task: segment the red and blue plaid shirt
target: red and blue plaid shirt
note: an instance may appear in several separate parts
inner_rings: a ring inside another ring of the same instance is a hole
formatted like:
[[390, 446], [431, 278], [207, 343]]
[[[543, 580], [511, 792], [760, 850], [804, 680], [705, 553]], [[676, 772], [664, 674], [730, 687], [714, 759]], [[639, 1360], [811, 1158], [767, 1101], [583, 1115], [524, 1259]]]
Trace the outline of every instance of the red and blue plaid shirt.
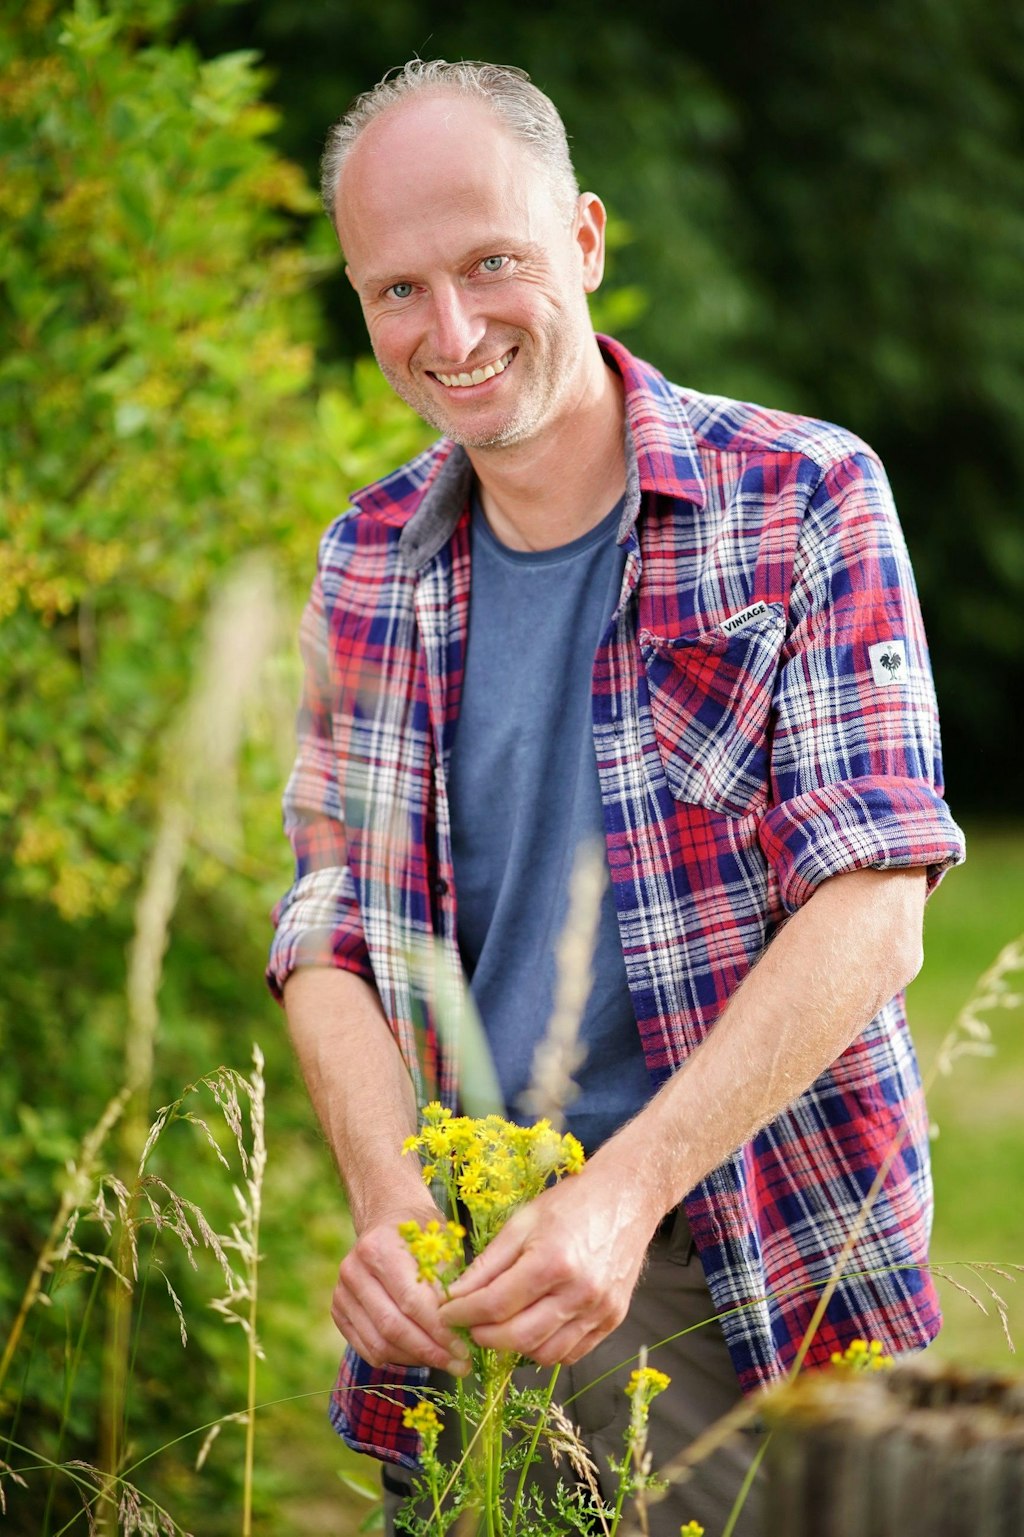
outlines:
[[[620, 602], [593, 664], [593, 724], [610, 868], [629, 985], [653, 1086], [662, 1083], [702, 1041], [780, 923], [831, 876], [861, 868], [929, 867], [932, 879], [963, 856], [962, 837], [943, 803], [935, 700], [913, 578], [882, 466], [864, 443], [832, 425], [677, 388], [605, 337], [602, 350], [625, 384], [629, 481], [619, 538], [627, 553]], [[446, 768], [459, 706], [467, 639], [470, 462], [444, 440], [363, 492], [326, 533], [302, 632], [306, 669], [298, 758], [286, 792], [286, 826], [296, 852], [297, 879], [278, 907], [269, 978], [276, 993], [295, 966], [334, 964], [373, 981], [420, 1094], [458, 1099], [456, 1053], [440, 1036], [409, 957], [438, 942], [454, 972], [459, 969]], [[769, 1383], [790, 1364], [875, 1174], [896, 1144], [899, 1150], [808, 1353], [807, 1364], [823, 1363], [858, 1334], [903, 1352], [935, 1335], [941, 1315], [926, 1264], [931, 1198], [925, 1106], [901, 998], [893, 999], [806, 1093], [692, 1191], [684, 1205], [742, 1388]], [[400, 1413], [421, 1373], [369, 1367], [349, 1351], [333, 1400], [332, 1421], [356, 1448], [412, 1466], [418, 1445]]]

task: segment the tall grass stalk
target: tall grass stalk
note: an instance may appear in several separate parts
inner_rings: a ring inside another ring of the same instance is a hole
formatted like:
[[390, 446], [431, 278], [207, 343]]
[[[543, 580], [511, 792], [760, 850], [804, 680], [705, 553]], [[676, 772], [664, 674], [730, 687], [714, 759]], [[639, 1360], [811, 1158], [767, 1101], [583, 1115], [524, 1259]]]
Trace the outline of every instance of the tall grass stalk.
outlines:
[[109, 1304], [104, 1364], [99, 1459], [110, 1480], [108, 1489], [101, 1497], [98, 1524], [101, 1528], [111, 1520], [116, 1477], [121, 1466], [126, 1427], [130, 1346], [133, 1306], [133, 1287], [126, 1278], [138, 1279], [132, 1214], [148, 1131], [148, 1114], [159, 1013], [158, 994], [166, 949], [188, 846], [190, 815], [185, 805], [175, 799], [163, 804], [156, 838], [136, 907], [127, 978], [128, 1028], [126, 1033], [124, 1063], [128, 1109], [123, 1124], [120, 1151], [122, 1177], [136, 1185], [116, 1230], [117, 1271], [127, 1282], [114, 1287]]
[[583, 841], [576, 850], [569, 883], [569, 906], [555, 951], [556, 977], [552, 1013], [544, 1036], [535, 1050], [530, 1083], [519, 1107], [531, 1119], [547, 1118], [557, 1130], [565, 1127], [565, 1110], [579, 1094], [574, 1076], [586, 1057], [578, 1040], [584, 1012], [593, 984], [593, 957], [597, 939], [602, 899], [607, 880], [605, 851], [601, 845]]
[[[92, 1270], [94, 1279], [65, 1390], [59, 1446], [72, 1405], [72, 1384], [84, 1343], [98, 1276], [108, 1272], [116, 1289], [134, 1299], [144, 1294], [147, 1275], [153, 1270], [162, 1275], [177, 1313], [183, 1345], [187, 1339], [184, 1314], [166, 1273], [152, 1256], [148, 1267], [139, 1267], [139, 1236], [143, 1226], [152, 1225], [155, 1238], [167, 1231], [179, 1239], [191, 1264], [200, 1241], [215, 1254], [224, 1277], [226, 1292], [211, 1305], [229, 1321], [239, 1324], [247, 1335], [248, 1358], [246, 1411], [223, 1416], [220, 1422], [240, 1421], [246, 1424], [243, 1532], [251, 1535], [256, 1411], [256, 1360], [262, 1355], [256, 1336], [259, 1222], [266, 1162], [263, 1061], [259, 1048], [254, 1046], [251, 1077], [225, 1067], [205, 1077], [157, 1114], [142, 1151], [135, 1191], [130, 1193], [117, 1176], [102, 1171], [99, 1155], [104, 1136], [128, 1091], [118, 1096], [86, 1140], [31, 1281], [3, 1355], [6, 1375], [33, 1304], [47, 1300], [41, 1282], [69, 1262]], [[198, 1127], [222, 1164], [228, 1164], [208, 1124], [186, 1103], [200, 1087], [212, 1093], [235, 1140], [244, 1175], [243, 1185], [234, 1192], [242, 1215], [225, 1236], [213, 1231], [197, 1204], [174, 1192], [160, 1176], [147, 1172], [147, 1162], [158, 1141], [176, 1120]], [[181, 1530], [166, 1511], [131, 1483], [129, 1475], [155, 1452], [130, 1467], [98, 1466], [81, 1460], [61, 1461], [19, 1444], [11, 1431], [4, 1439], [4, 1461], [0, 1462], [0, 1498], [5, 1478], [23, 1484], [25, 1473], [48, 1471], [50, 1475], [43, 1530], [48, 1531], [57, 1477], [69, 1480], [80, 1494], [83, 1509], [59, 1530], [67, 1531], [84, 1511], [91, 1532], [113, 1527], [123, 1533], [177, 1532]], [[123, 1235], [127, 1257], [123, 1275], [109, 1255], [80, 1247], [76, 1231], [88, 1217], [100, 1222], [109, 1240]], [[26, 1458], [16, 1469], [6, 1460], [16, 1450]], [[250, 1149], [244, 1123], [243, 1100], [248, 1104]], [[124, 1372], [127, 1384], [134, 1366], [134, 1351]], [[233, 1252], [241, 1257], [240, 1271], [230, 1263]], [[112, 1193], [117, 1213], [107, 1203]]]
[[2, 1393], [12, 1361], [18, 1348], [26, 1322], [33, 1308], [41, 1299], [46, 1278], [53, 1270], [61, 1256], [63, 1239], [73, 1213], [90, 1199], [93, 1183], [99, 1168], [100, 1154], [107, 1139], [123, 1113], [128, 1096], [127, 1090], [122, 1089], [108, 1103], [93, 1129], [84, 1138], [77, 1158], [68, 1164], [66, 1185], [22, 1297], [0, 1359], [0, 1393]]
[[[243, 562], [212, 603], [198, 679], [170, 736], [163, 796], [154, 844], [136, 906], [126, 985], [128, 1013], [123, 1072], [130, 1096], [121, 1139], [121, 1178], [136, 1187], [116, 1231], [117, 1270], [124, 1278], [138, 1276], [131, 1216], [147, 1133], [159, 1015], [159, 989], [182, 877], [193, 829], [215, 815], [221, 828], [237, 823], [237, 761], [247, 705], [255, 691], [275, 633], [276, 604], [270, 566], [259, 558]], [[114, 1287], [108, 1316], [99, 1461], [114, 1481], [121, 1465], [125, 1438], [133, 1286]], [[111, 1516], [110, 1500], [101, 1500], [100, 1525]]]
[[257, 1363], [263, 1356], [257, 1332], [259, 1261], [259, 1242], [263, 1182], [266, 1168], [264, 1059], [259, 1047], [254, 1045], [252, 1074], [248, 1080], [239, 1080], [247, 1095], [252, 1142], [251, 1152], [245, 1161], [245, 1179], [243, 1188], [235, 1187], [240, 1216], [225, 1244], [240, 1255], [243, 1273], [234, 1273], [226, 1295], [215, 1300], [211, 1306], [228, 1322], [238, 1324], [246, 1335], [247, 1367], [242, 1537], [251, 1537], [255, 1457]]

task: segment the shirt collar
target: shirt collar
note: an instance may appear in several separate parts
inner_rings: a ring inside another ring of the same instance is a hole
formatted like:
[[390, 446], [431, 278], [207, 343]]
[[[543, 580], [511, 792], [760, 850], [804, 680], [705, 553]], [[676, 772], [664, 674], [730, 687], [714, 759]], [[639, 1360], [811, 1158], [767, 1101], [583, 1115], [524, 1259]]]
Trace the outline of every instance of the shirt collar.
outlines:
[[[626, 467], [626, 492], [618, 539], [624, 541], [637, 518], [643, 492], [704, 506], [705, 487], [699, 452], [681, 393], [653, 368], [638, 359], [616, 340], [599, 334], [597, 339], [605, 360], [622, 376], [624, 391]], [[447, 542], [466, 506], [472, 482], [472, 467], [464, 449], [442, 439], [412, 464], [353, 495], [354, 504], [402, 527], [399, 543], [403, 563], [414, 572], [431, 560]]]

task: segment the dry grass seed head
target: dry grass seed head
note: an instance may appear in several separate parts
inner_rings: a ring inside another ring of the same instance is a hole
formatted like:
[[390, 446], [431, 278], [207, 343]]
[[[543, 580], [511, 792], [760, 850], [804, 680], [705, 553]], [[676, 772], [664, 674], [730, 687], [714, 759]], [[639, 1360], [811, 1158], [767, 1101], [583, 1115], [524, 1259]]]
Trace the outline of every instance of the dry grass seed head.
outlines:
[[1, 1458], [0, 1461], [0, 1514], [7, 1515], [6, 1494], [3, 1481], [9, 1478], [13, 1483], [23, 1488], [29, 1487], [24, 1478]]
[[86, 1251], [71, 1243], [67, 1248], [66, 1253], [62, 1251], [60, 1257], [63, 1263], [73, 1258], [79, 1261], [84, 1270], [89, 1271], [101, 1268], [106, 1270], [116, 1278], [130, 1295], [134, 1290], [133, 1279], [130, 1275], [124, 1273], [109, 1256], [91, 1251]]
[[205, 1119], [193, 1112], [186, 1112], [182, 1114], [181, 1119], [197, 1127], [221, 1164], [226, 1170], [230, 1167], [229, 1163]]
[[[549, 1407], [545, 1433], [552, 1456], [556, 1466], [564, 1455], [578, 1481], [586, 1488], [592, 1499], [595, 1510], [599, 1512], [604, 1508], [599, 1482], [598, 1469], [578, 1430], [571, 1421], [561, 1405], [552, 1401]], [[600, 1528], [606, 1537], [609, 1529], [605, 1516], [599, 1515]]]
[[976, 1275], [989, 1294], [996, 1308], [1006, 1343], [1011, 1354], [1016, 1354], [1015, 1344], [1009, 1326], [1009, 1310], [1008, 1305], [1003, 1297], [995, 1288], [982, 1271], [993, 1267], [970, 1264], [966, 1267]]
[[1008, 978], [1024, 970], [1024, 935], [1004, 947], [978, 982], [972, 995], [961, 1010], [953, 1027], [939, 1047], [934, 1067], [936, 1074], [949, 1075], [958, 1059], [964, 1056], [991, 1056], [996, 1049], [991, 1043], [991, 1028], [981, 1015], [997, 1010], [1018, 1009], [1022, 1002], [1021, 995], [1010, 987]]
[[118, 1510], [118, 1517], [121, 1537], [173, 1537], [181, 1530], [167, 1512], [147, 1499], [132, 1485], [124, 1484]]

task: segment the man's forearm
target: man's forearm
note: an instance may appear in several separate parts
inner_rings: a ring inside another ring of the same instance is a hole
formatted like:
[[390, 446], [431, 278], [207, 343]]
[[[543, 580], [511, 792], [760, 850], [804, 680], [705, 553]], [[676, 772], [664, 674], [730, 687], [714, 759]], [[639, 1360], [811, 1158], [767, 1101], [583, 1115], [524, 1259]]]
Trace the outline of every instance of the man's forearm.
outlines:
[[401, 1156], [402, 1142], [417, 1129], [417, 1109], [413, 1085], [373, 987], [356, 975], [340, 969], [315, 967], [296, 970], [285, 983], [284, 998], [289, 1028], [312, 1101], [343, 1178], [357, 1232], [361, 1232], [384, 1209], [430, 1206], [431, 1201], [421, 1182], [417, 1160]]
[[796, 1099], [846, 1048], [877, 1012], [910, 981], [920, 967], [925, 871], [862, 871], [839, 876], [824, 884], [782, 930], [737, 991], [707, 1039], [649, 1105], [590, 1161], [595, 1167], [607, 1159], [617, 1178], [633, 1182], [655, 1222], [701, 1179]]
[[331, 1307], [333, 1320], [346, 1341], [374, 1366], [389, 1363], [425, 1365], [463, 1374], [468, 1368], [466, 1347], [440, 1319], [438, 1294], [417, 1280], [415, 1264], [398, 1231], [402, 1220], [428, 1221], [440, 1215], [421, 1179], [418, 1159], [402, 1156], [402, 1143], [416, 1129], [417, 1110], [413, 1085], [373, 988], [355, 975], [338, 969], [306, 968], [291, 974], [284, 991], [289, 1027], [316, 1112], [329, 1139], [346, 1186], [358, 1239], [341, 1261]]

